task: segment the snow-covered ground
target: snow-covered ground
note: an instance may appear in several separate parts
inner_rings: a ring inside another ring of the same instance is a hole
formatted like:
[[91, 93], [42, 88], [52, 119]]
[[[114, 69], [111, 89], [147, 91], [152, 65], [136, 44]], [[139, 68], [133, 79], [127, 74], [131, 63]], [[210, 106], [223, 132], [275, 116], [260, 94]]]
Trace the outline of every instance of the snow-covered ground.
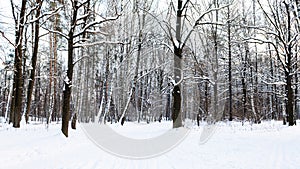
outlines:
[[[290, 127], [282, 125], [282, 122], [269, 121], [259, 125], [254, 125], [246, 124], [243, 126], [239, 122], [217, 124], [217, 129], [212, 137], [205, 143], [199, 145], [199, 140], [204, 127], [200, 127], [189, 125], [191, 130], [185, 140], [172, 150], [160, 156], [148, 159], [138, 160], [119, 158], [104, 151], [94, 144], [85, 134], [79, 123], [76, 131], [70, 130], [69, 138], [65, 138], [60, 131], [60, 124], [50, 124], [48, 128], [43, 124], [35, 124], [23, 125], [19, 130], [0, 123], [0, 169], [97, 169], [191, 169], [212, 169], [210, 168], [223, 169], [299, 169], [300, 167], [300, 126], [296, 126]], [[125, 136], [139, 139], [157, 136], [170, 129], [172, 125], [168, 122], [147, 124], [129, 123], [128, 122], [123, 126], [116, 124], [110, 125], [114, 130]]]

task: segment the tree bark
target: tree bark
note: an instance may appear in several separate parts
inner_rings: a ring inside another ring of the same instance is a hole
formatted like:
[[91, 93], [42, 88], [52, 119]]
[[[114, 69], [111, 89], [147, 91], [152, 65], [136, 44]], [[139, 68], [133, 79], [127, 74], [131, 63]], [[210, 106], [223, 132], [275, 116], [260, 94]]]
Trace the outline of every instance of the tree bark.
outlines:
[[231, 47], [231, 31], [230, 14], [230, 10], [229, 6], [227, 7], [228, 11], [227, 21], [228, 23], [228, 60], [229, 58], [228, 63], [229, 61], [228, 65], [228, 69], [229, 69], [228, 71], [229, 83], [229, 121], [232, 121], [233, 120], [232, 113], [232, 64]]
[[[293, 77], [292, 72], [293, 67], [291, 66], [293, 65], [292, 60], [292, 44], [290, 43], [288, 43], [286, 47], [287, 47], [286, 52], [287, 69], [285, 73], [286, 77], [286, 86], [287, 100], [286, 109], [288, 117], [287, 122], [288, 120], [289, 126], [293, 126], [294, 124], [294, 91], [292, 87], [292, 81]], [[284, 1], [283, 3], [284, 3], [286, 9], [287, 15], [287, 42], [290, 42], [291, 38], [291, 24], [290, 7], [288, 3]]]
[[182, 20], [183, 2], [182, 0], [178, 0], [177, 14], [176, 27], [176, 42], [174, 45], [174, 75], [175, 83], [178, 85], [175, 85], [172, 93], [173, 99], [173, 103], [172, 107], [173, 113], [172, 111], [173, 128], [177, 128], [182, 126], [182, 121], [181, 104], [181, 84], [177, 84], [180, 82], [182, 75], [182, 57], [181, 34]]
[[72, 18], [71, 23], [71, 27], [69, 31], [68, 38], [68, 65], [67, 76], [64, 82], [65, 90], [64, 88], [63, 97], [62, 116], [62, 126], [61, 130], [63, 134], [67, 137], [68, 137], [68, 130], [69, 122], [71, 114], [70, 110], [71, 96], [72, 86], [73, 70], [74, 66], [73, 61], [74, 48], [73, 44], [74, 40], [74, 35], [76, 20], [77, 20], [78, 6], [77, 7], [78, 1], [76, 0], [74, 2], [74, 6]]
[[22, 84], [23, 84], [22, 63], [22, 48], [23, 34], [25, 18], [26, 3], [27, 1], [26, 0], [22, 0], [21, 10], [19, 20], [20, 21], [16, 21], [16, 37], [15, 46], [16, 44], [15, 53], [15, 61], [14, 66], [15, 70], [14, 75], [14, 80], [13, 89], [14, 87], [13, 96], [13, 100], [11, 106], [11, 113], [14, 114], [10, 117], [12, 117], [13, 127], [18, 128], [20, 127], [21, 116], [22, 108], [22, 101], [23, 95], [22, 97], [23, 89]]
[[[26, 123], [28, 123], [30, 110], [31, 108], [32, 96], [34, 83], [35, 81], [35, 75], [37, 59], [39, 43], [39, 27], [40, 29], [39, 19], [38, 19], [35, 21], [34, 28], [34, 42], [32, 58], [31, 63], [32, 68], [31, 72], [30, 77], [27, 94], [27, 100], [25, 116]], [[41, 10], [42, 2], [41, 0], [36, 0], [37, 4], [39, 5], [36, 11], [36, 15], [35, 18], [38, 18], [39, 18]]]

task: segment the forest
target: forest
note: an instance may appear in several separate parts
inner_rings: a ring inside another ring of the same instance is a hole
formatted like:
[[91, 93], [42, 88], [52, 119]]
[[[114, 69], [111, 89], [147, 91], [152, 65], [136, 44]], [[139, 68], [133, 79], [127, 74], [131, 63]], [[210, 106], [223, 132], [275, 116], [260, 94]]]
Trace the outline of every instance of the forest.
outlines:
[[33, 121], [41, 121], [45, 123], [61, 122], [63, 134], [68, 137], [69, 121], [72, 128], [76, 129], [76, 122], [83, 123], [97, 122], [102, 123], [125, 123], [129, 121], [145, 122], [150, 123], [155, 121], [172, 120], [174, 129], [183, 126], [185, 119], [211, 123], [219, 121], [234, 121], [260, 123], [264, 120], [280, 120], [285, 125], [293, 126], [300, 117], [299, 86], [299, 62], [300, 0], [149, 0], [5, 0], [6, 7], [0, 9], [0, 116], [17, 128], [21, 128], [20, 121], [25, 120], [27, 124]]

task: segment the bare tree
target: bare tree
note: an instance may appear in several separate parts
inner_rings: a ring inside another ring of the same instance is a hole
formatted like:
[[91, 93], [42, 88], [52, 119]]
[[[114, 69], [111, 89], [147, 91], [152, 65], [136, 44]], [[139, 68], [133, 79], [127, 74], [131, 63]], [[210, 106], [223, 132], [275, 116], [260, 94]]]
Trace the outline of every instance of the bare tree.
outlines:
[[32, 57], [31, 61], [32, 69], [31, 71], [29, 83], [27, 93], [27, 100], [25, 116], [26, 123], [28, 123], [30, 110], [31, 106], [33, 89], [34, 84], [35, 80], [36, 65], [37, 61], [39, 44], [39, 35], [40, 23], [38, 18], [40, 17], [41, 9], [43, 1], [39, 0], [37, 0], [37, 7], [35, 17], [36, 19], [34, 23], [34, 28], [32, 28], [34, 33], [34, 41]]
[[[281, 3], [276, 1], [273, 5], [268, 0], [268, 10], [262, 5], [261, 1], [257, 1], [263, 11], [268, 21], [272, 26], [276, 32], [272, 32], [272, 30], [266, 30], [267, 33], [275, 37], [278, 41], [278, 43], [282, 49], [280, 52], [280, 49], [276, 49], [278, 56], [278, 60], [280, 63], [285, 75], [285, 84], [286, 104], [287, 120], [290, 126], [295, 125], [294, 104], [294, 92], [293, 85], [295, 69], [294, 64], [296, 58], [293, 49], [297, 43], [297, 39], [298, 35], [293, 28], [293, 23], [294, 25], [292, 14], [294, 11], [289, 7], [292, 5], [292, 1], [287, 1], [285, 0]], [[271, 44], [276, 48], [276, 44], [272, 43]], [[267, 12], [271, 10], [271, 13]]]
[[[81, 9], [91, 1], [89, 0], [84, 1], [76, 0], [70, 0], [71, 2], [64, 5], [70, 5], [71, 13], [69, 20], [70, 27], [68, 28], [67, 33], [60, 32], [52, 30], [49, 30], [53, 32], [53, 33], [57, 33], [66, 39], [67, 39], [68, 60], [67, 65], [67, 72], [64, 81], [63, 103], [62, 110], [62, 131], [65, 136], [68, 137], [68, 131], [69, 121], [71, 117], [70, 106], [71, 108], [71, 99], [72, 85], [74, 66], [76, 62], [74, 62], [74, 48], [82, 46], [89, 44], [82, 44], [82, 42], [87, 43], [86, 39], [77, 41], [75, 39], [83, 35], [86, 31], [95, 26], [100, 25], [106, 22], [111, 21], [118, 19], [119, 14], [113, 17], [100, 17], [100, 20], [94, 21], [87, 23], [81, 22], [86, 20], [84, 19], [89, 17], [96, 12], [91, 9], [87, 14], [81, 14]], [[83, 28], [79, 26], [83, 25], [81, 24], [86, 24]]]
[[20, 126], [21, 116], [22, 112], [23, 84], [23, 75], [22, 71], [23, 45], [22, 47], [24, 29], [26, 16], [25, 14], [26, 10], [26, 5], [27, 1], [26, 0], [22, 0], [21, 6], [20, 13], [19, 15], [15, 13], [16, 11], [15, 7], [12, 0], [11, 1], [11, 3], [13, 15], [15, 22], [15, 55], [14, 70], [15, 68], [13, 87], [13, 97], [10, 109], [11, 116], [10, 121], [13, 122], [13, 127], [19, 128]]

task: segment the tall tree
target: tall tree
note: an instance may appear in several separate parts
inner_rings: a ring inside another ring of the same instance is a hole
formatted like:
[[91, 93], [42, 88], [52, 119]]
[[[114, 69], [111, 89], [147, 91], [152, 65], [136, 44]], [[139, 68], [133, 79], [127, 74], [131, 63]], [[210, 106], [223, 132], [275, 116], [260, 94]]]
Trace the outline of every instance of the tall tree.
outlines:
[[[275, 32], [270, 32], [273, 30], [264, 30], [274, 36], [280, 46], [280, 49], [277, 49], [275, 44], [271, 43], [276, 50], [278, 58], [277, 58], [280, 63], [285, 75], [285, 87], [286, 105], [285, 109], [287, 113], [287, 120], [290, 126], [295, 125], [294, 110], [294, 93], [293, 84], [295, 69], [294, 65], [295, 61], [295, 54], [293, 50], [297, 41], [296, 39], [297, 35], [292, 28], [293, 24], [294, 24], [292, 14], [294, 12], [290, 6], [292, 5], [292, 1], [283, 0], [281, 4], [276, 1], [273, 5], [268, 1], [268, 11], [259, 0], [258, 3], [263, 11], [268, 21], [274, 28]], [[268, 13], [270, 10], [271, 14]], [[279, 11], [275, 9], [280, 9]], [[279, 50], [282, 49], [282, 51]]]
[[[79, 0], [70, 0], [71, 6], [71, 14], [69, 19], [69, 23], [70, 27], [68, 29], [66, 35], [65, 33], [51, 30], [53, 33], [57, 33], [64, 37], [67, 41], [67, 49], [68, 53], [67, 69], [66, 77], [64, 79], [63, 103], [62, 108], [62, 127], [61, 129], [63, 134], [68, 138], [68, 131], [69, 121], [71, 117], [70, 107], [71, 105], [71, 99], [72, 85], [74, 66], [76, 62], [74, 62], [74, 48], [81, 47], [85, 45], [92, 45], [90, 44], [86, 44], [86, 39], [82, 39], [76, 42], [76, 38], [78, 38], [91, 28], [95, 26], [100, 25], [106, 22], [111, 21], [118, 19], [119, 15], [116, 12], [116, 16], [110, 17], [102, 17], [100, 20], [87, 23], [83, 23], [82, 21], [88, 21], [84, 19], [87, 18], [92, 17], [92, 14], [97, 12], [91, 9], [87, 14], [82, 14], [84, 6], [90, 3], [90, 0], [81, 1]], [[79, 27], [83, 24], [85, 24], [84, 28]], [[68, 3], [64, 5], [70, 5]]]
[[22, 71], [23, 45], [23, 36], [25, 24], [26, 10], [26, 5], [27, 1], [26, 0], [22, 0], [21, 5], [20, 13], [18, 16], [15, 12], [15, 7], [12, 0], [11, 1], [11, 3], [13, 15], [15, 22], [15, 59], [14, 66], [15, 72], [14, 70], [13, 91], [13, 97], [10, 110], [11, 115], [11, 119], [9, 120], [13, 122], [13, 127], [19, 128], [20, 126], [21, 117], [22, 109], [23, 87], [23, 75]]
[[232, 115], [232, 101], [233, 103], [232, 96], [232, 53], [231, 49], [232, 44], [231, 39], [231, 19], [230, 12], [230, 8], [228, 5], [227, 10], [227, 30], [228, 36], [228, 67], [229, 89], [229, 121], [231, 121], [233, 120]]
[[27, 93], [27, 100], [25, 116], [26, 123], [28, 123], [30, 110], [31, 108], [32, 96], [35, 79], [36, 66], [38, 54], [39, 42], [39, 35], [40, 23], [39, 19], [41, 11], [41, 9], [43, 1], [42, 0], [38, 0], [36, 1], [37, 5], [35, 17], [34, 28], [32, 28], [34, 33], [34, 40], [32, 56], [31, 62], [32, 68], [31, 70], [29, 83]]
[[173, 40], [174, 54], [174, 79], [176, 84], [174, 84], [174, 88], [172, 92], [173, 100], [173, 107], [172, 116], [173, 124], [173, 128], [177, 128], [182, 126], [182, 122], [181, 105], [182, 104], [181, 97], [181, 84], [180, 84], [183, 77], [182, 76], [183, 72], [182, 67], [182, 53], [184, 44], [182, 41], [182, 32], [181, 34], [183, 11], [185, 10], [187, 3], [188, 5], [189, 0], [187, 0], [184, 5], [182, 0], [178, 0], [177, 3], [177, 13], [176, 15], [177, 17], [176, 21], [175, 38], [177, 38]]
[[[186, 25], [189, 19], [184, 18], [187, 17], [186, 13], [189, 8], [193, 9], [194, 6], [190, 0], [182, 1], [184, 0], [178, 0], [177, 3], [176, 15], [175, 28], [173, 28], [169, 25], [167, 25], [167, 30], [164, 29], [168, 35], [171, 41], [173, 46], [174, 59], [173, 72], [174, 70], [173, 89], [172, 94], [173, 98], [172, 113], [173, 124], [173, 128], [177, 128], [182, 126], [182, 98], [181, 94], [182, 90], [181, 88], [181, 84], [184, 79], [182, 66], [183, 62], [183, 51], [186, 46], [188, 41], [195, 30], [195, 29], [201, 25], [212, 24], [218, 24], [209, 22], [202, 21], [205, 16], [213, 11], [217, 11], [226, 7], [227, 5], [219, 7], [219, 6], [213, 8], [210, 6], [205, 12], [196, 14], [199, 15], [192, 24], [191, 22], [191, 28], [185, 28], [184, 25]], [[173, 30], [175, 30], [175, 39], [173, 34]], [[192, 5], [189, 7], [190, 2]], [[173, 6], [172, 2], [170, 6]]]

